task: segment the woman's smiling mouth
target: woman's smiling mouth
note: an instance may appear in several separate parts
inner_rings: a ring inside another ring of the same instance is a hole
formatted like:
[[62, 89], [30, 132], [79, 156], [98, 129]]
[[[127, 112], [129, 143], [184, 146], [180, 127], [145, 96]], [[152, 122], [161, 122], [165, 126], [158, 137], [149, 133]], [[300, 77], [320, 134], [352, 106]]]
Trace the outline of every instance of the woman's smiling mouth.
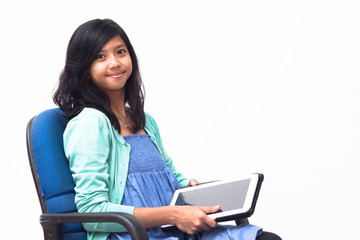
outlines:
[[109, 77], [115, 78], [119, 78], [123, 76], [124, 72], [119, 72], [121, 73], [115, 73], [107, 75]]

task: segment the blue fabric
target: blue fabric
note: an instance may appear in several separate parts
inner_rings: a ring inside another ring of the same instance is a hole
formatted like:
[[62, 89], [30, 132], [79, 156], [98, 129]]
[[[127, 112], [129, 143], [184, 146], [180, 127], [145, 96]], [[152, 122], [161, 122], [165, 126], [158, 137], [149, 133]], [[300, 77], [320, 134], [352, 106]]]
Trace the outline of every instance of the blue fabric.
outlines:
[[[168, 205], [175, 190], [181, 187], [178, 181], [167, 166], [165, 165], [164, 161], [154, 145], [148, 135], [130, 135], [124, 137], [125, 141], [131, 146], [129, 170], [124, 196], [122, 204], [137, 207], [155, 207]], [[220, 226], [207, 232], [202, 232], [194, 236], [189, 236], [183, 232], [177, 229], [166, 230], [164, 231], [159, 227], [152, 228], [148, 229], [148, 235], [151, 240], [193, 240], [197, 239], [208, 240], [222, 240], [226, 239], [245, 240], [254, 240], [257, 235], [261, 233], [261, 228], [252, 225], [240, 226]], [[131, 239], [128, 233], [112, 233], [107, 240], [118, 240]]]
[[181, 187], [178, 181], [169, 168], [165, 164], [160, 154], [148, 135], [129, 135], [124, 137], [125, 141], [131, 146], [130, 159], [127, 181], [122, 204], [125, 205], [137, 207], [156, 207], [168, 205], [170, 203], [173, 192], [177, 189]]
[[[78, 115], [69, 121], [63, 134], [65, 155], [69, 161], [69, 165], [72, 173], [73, 180], [76, 186], [75, 191], [76, 192], [75, 201], [78, 212], [121, 212], [133, 214], [134, 207], [122, 205], [127, 180], [130, 158], [130, 146], [119, 133], [115, 130], [107, 116], [99, 110], [92, 108], [84, 108]], [[167, 167], [169, 167], [182, 186], [186, 186], [189, 180], [180, 173], [176, 169], [171, 158], [164, 149], [157, 123], [151, 115], [145, 113], [146, 120], [144, 129], [148, 134], [164, 160]], [[122, 232], [126, 231], [125, 227], [117, 223], [105, 222], [97, 223], [84, 223], [84, 228], [88, 231], [88, 240], [106, 240], [109, 234], [113, 232]]]

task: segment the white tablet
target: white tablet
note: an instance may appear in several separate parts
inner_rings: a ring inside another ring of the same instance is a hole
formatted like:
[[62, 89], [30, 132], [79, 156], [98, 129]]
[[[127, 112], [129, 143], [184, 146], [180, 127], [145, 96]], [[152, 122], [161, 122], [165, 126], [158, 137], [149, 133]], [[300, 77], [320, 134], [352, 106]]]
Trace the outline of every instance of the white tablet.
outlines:
[[216, 219], [216, 221], [226, 221], [249, 217], [253, 214], [260, 189], [264, 176], [265, 175], [256, 173], [251, 175], [235, 179], [221, 180], [202, 184], [192, 187], [187, 187], [176, 190], [171, 201], [170, 205], [182, 205], [205, 206], [214, 206], [219, 205], [222, 207], [218, 212], [208, 215], [212, 218]]

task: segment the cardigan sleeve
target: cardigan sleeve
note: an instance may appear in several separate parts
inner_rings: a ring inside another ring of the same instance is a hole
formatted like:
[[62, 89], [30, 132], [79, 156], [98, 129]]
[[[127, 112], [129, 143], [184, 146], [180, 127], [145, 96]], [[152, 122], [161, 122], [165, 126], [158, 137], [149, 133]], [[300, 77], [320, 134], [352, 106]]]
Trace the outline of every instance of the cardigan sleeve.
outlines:
[[[75, 202], [79, 212], [125, 212], [133, 215], [134, 207], [126, 206], [109, 202], [109, 169], [108, 161], [111, 145], [110, 131], [107, 122], [99, 116], [89, 114], [84, 116], [80, 114], [69, 122], [64, 133], [64, 148], [66, 156], [69, 162], [70, 168], [75, 185]], [[126, 231], [124, 227], [119, 224], [113, 223], [83, 223], [84, 227], [87, 231], [106, 232], [121, 232]]]
[[[152, 116], [150, 114], [146, 113], [147, 122], [149, 122], [148, 126], [149, 130], [154, 134], [155, 142], [166, 164], [173, 173], [178, 180], [181, 186], [183, 187], [188, 185], [189, 181], [184, 175], [177, 171], [175, 167], [172, 159], [167, 153], [163, 145], [158, 126], [156, 122]], [[150, 131], [148, 131], [148, 135], [149, 133]]]

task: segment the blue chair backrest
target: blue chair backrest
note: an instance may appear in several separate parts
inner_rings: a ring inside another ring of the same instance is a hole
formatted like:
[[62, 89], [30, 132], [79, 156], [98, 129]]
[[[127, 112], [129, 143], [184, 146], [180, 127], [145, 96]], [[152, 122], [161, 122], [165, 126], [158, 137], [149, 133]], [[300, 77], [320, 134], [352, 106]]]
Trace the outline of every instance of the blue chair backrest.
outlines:
[[[29, 141], [32, 149], [32, 157], [29, 152], [29, 157], [34, 179], [38, 192], [40, 202], [43, 213], [64, 213], [77, 212], [74, 200], [75, 197], [74, 186], [68, 162], [65, 156], [63, 146], [63, 133], [68, 121], [60, 116], [64, 114], [59, 108], [53, 108], [45, 111], [36, 116], [30, 124], [31, 132]], [[69, 223], [63, 225], [63, 240], [87, 240], [86, 233], [81, 223]]]

